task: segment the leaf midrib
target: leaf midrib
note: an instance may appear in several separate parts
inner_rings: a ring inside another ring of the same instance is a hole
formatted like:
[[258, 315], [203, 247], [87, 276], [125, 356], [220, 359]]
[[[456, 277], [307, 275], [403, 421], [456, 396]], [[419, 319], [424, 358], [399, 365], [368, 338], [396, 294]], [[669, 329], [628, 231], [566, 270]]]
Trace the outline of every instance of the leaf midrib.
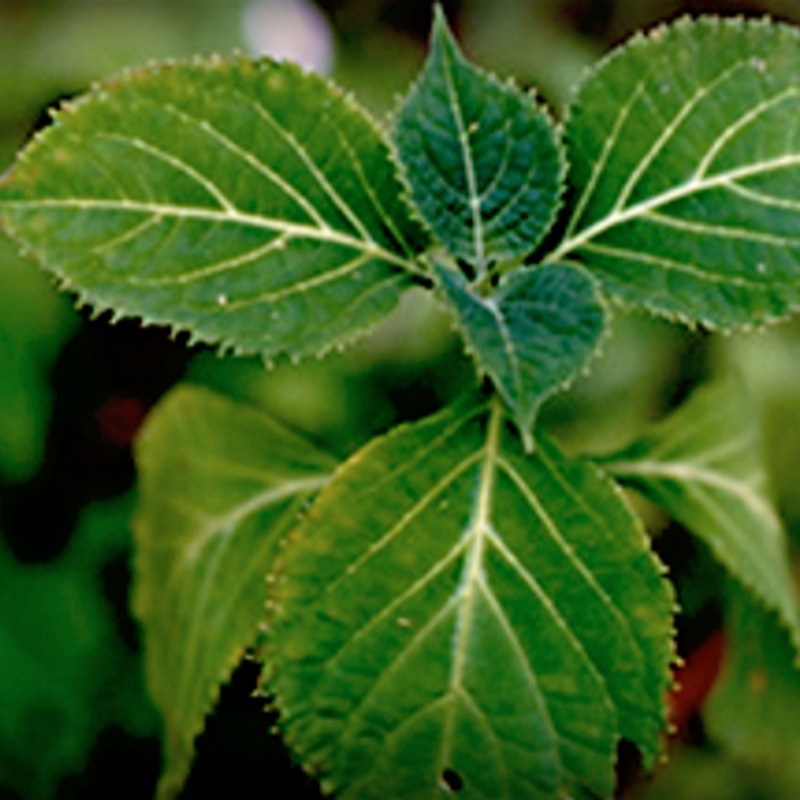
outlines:
[[[473, 243], [475, 250], [475, 266], [479, 276], [484, 275], [485, 265], [485, 255], [481, 199], [478, 189], [468, 131], [464, 123], [463, 111], [453, 79], [450, 63], [456, 60], [449, 51], [445, 42], [441, 44], [441, 56], [444, 63], [444, 78], [456, 127], [464, 165], [468, 194], [468, 204], [473, 223]], [[466, 69], [468, 65], [461, 65]]]
[[[736, 134], [764, 113], [788, 99], [795, 98], [800, 94], [800, 89], [793, 86], [766, 99], [741, 115], [719, 135], [703, 156], [689, 181], [626, 209], [622, 208], [641, 179], [689, 115], [711, 94], [749, 64], [749, 61], [737, 61], [722, 72], [712, 81], [698, 89], [680, 108], [629, 175], [610, 213], [576, 235], [571, 234], [593, 194], [609, 159], [619, 140], [619, 135], [637, 101], [647, 94], [647, 79], [640, 81], [632, 92], [628, 102], [622, 106], [588, 183], [579, 199], [567, 229], [567, 234], [557, 249], [546, 260], [554, 260], [579, 247], [592, 238], [615, 226], [676, 200], [719, 185], [730, 184], [737, 179], [760, 174], [759, 166], [777, 164], [777, 168], [784, 165], [781, 158], [718, 174], [713, 180], [704, 180], [705, 174], [713, 160]], [[796, 155], [787, 164], [800, 163], [800, 155]]]
[[744, 480], [731, 477], [717, 471], [708, 469], [691, 462], [664, 462], [648, 459], [637, 461], [622, 461], [611, 464], [607, 467], [611, 473], [621, 478], [641, 476], [642, 477], [659, 477], [686, 483], [693, 483], [724, 491], [738, 498], [759, 517], [763, 519], [774, 520], [774, 514], [770, 505], [760, 493]]
[[781, 169], [800, 165], [800, 154], [791, 154], [720, 173], [708, 178], [693, 178], [671, 189], [619, 211], [614, 211], [571, 238], [563, 240], [559, 246], [547, 256], [546, 261], [553, 262], [564, 258], [569, 253], [579, 249], [583, 245], [614, 227], [621, 225], [671, 203], [710, 189], [729, 186], [738, 180], [756, 176]]
[[0, 200], [0, 212], [3, 208], [18, 209], [64, 209], [68, 210], [126, 212], [152, 215], [154, 219], [169, 217], [180, 219], [197, 219], [222, 224], [233, 224], [281, 233], [290, 238], [311, 240], [340, 245], [360, 251], [365, 255], [379, 259], [417, 275], [426, 275], [425, 271], [416, 262], [389, 251], [372, 240], [366, 241], [335, 230], [329, 227], [322, 228], [290, 222], [235, 210], [217, 210], [209, 208], [127, 200], [100, 200], [84, 198], [48, 198], [39, 200]]

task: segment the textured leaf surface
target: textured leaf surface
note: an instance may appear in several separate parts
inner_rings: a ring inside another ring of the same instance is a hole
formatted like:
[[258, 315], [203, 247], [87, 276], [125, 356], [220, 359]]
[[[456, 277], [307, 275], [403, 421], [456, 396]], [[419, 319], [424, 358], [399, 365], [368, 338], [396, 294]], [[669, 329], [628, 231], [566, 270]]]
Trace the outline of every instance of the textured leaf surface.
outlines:
[[307, 770], [322, 777], [323, 788], [357, 800], [445, 797], [455, 787], [463, 798], [561, 799], [585, 786], [606, 797], [613, 791], [615, 749], [619, 735], [639, 744], [649, 765], [658, 749], [669, 663], [672, 597], [640, 529], [618, 491], [589, 464], [567, 461], [552, 443], [539, 440], [532, 456], [526, 458], [515, 431], [503, 421], [499, 401], [490, 405], [463, 403], [419, 423], [400, 428], [355, 455], [323, 492], [286, 547], [271, 589], [272, 626], [265, 654], [285, 736]]
[[750, 759], [759, 758], [774, 759], [783, 755], [793, 756], [800, 745], [800, 671], [797, 666], [797, 653], [786, 630], [780, 623], [776, 614], [757, 604], [740, 589], [733, 587], [726, 608], [726, 657], [721, 675], [704, 711], [704, 718], [709, 734], [739, 755]]
[[597, 348], [605, 327], [604, 308], [596, 290], [595, 281], [580, 269], [562, 264], [535, 269], [522, 267], [505, 274], [491, 297], [482, 297], [471, 289], [459, 272], [439, 269], [439, 285], [456, 313], [459, 326], [481, 369], [489, 374], [498, 390], [509, 405], [528, 449], [533, 447], [532, 428], [540, 403], [583, 369]]
[[563, 155], [552, 122], [533, 97], [466, 62], [448, 29], [441, 8], [437, 8], [429, 57], [421, 77], [410, 92], [396, 119], [395, 139], [415, 201], [426, 221], [452, 254], [469, 262], [482, 272], [490, 262], [517, 259], [533, 251], [550, 225], [559, 204], [564, 168]]
[[415, 268], [411, 253], [420, 243], [420, 228], [410, 221], [385, 143], [365, 115], [327, 83], [288, 64], [217, 59], [137, 70], [104, 85], [60, 113], [55, 124], [25, 151], [0, 188], [0, 211], [7, 227], [35, 256], [96, 307], [190, 331], [195, 338], [270, 357], [284, 351], [296, 357], [317, 352], [352, 338], [392, 309]]
[[135, 522], [137, 548], [135, 610], [144, 627], [147, 677], [152, 695], [166, 722], [166, 767], [161, 784], [161, 797], [173, 797], [188, 772], [195, 740], [214, 701], [219, 686], [257, 638], [266, 598], [265, 577], [271, 568], [279, 537], [294, 523], [304, 502], [327, 481], [334, 465], [331, 459], [259, 412], [196, 387], [178, 387], [151, 415], [138, 441], [137, 457], [140, 479], [140, 499]]
[[607, 58], [583, 86], [569, 113], [566, 131], [573, 212], [564, 241], [555, 251], [553, 259], [577, 258], [601, 276], [608, 290], [631, 304], [642, 305], [655, 312], [714, 325], [739, 325], [783, 317], [800, 306], [800, 89], [800, 33], [795, 29], [766, 21], [704, 19], [682, 21], [635, 38]]
[[759, 415], [740, 386], [733, 382], [722, 382], [697, 391], [685, 405], [655, 427], [649, 434], [614, 456], [606, 466], [616, 477], [642, 491], [694, 534], [702, 538], [728, 570], [781, 616], [796, 644], [800, 645], [800, 612], [788, 561], [786, 537], [781, 522], [768, 497], [761, 447]]

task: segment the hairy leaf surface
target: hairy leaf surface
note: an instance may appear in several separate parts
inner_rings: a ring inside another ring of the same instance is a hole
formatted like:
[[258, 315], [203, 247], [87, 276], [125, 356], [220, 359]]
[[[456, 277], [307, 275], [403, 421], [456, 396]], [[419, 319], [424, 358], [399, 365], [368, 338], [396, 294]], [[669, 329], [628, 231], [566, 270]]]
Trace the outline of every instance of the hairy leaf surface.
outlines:
[[488, 297], [482, 297], [470, 288], [461, 274], [451, 270], [439, 269], [439, 285], [456, 313], [459, 326], [480, 367], [490, 375], [496, 387], [511, 408], [527, 449], [533, 449], [533, 425], [538, 409], [542, 402], [584, 368], [596, 350], [605, 328], [604, 308], [596, 290], [596, 282], [581, 269], [565, 265], [555, 265], [538, 268], [520, 267], [504, 275], [497, 289]]
[[162, 797], [172, 797], [187, 775], [196, 739], [219, 689], [248, 647], [255, 645], [266, 599], [265, 577], [272, 567], [278, 540], [295, 521], [305, 501], [327, 481], [335, 465], [330, 458], [259, 412], [194, 386], [176, 389], [151, 415], [138, 441], [137, 454], [140, 482], [140, 497], [135, 524], [137, 550], [135, 610], [144, 627], [147, 677], [152, 695], [166, 722], [166, 766], [160, 789]]
[[711, 736], [723, 743], [741, 757], [774, 759], [782, 755], [793, 756], [800, 745], [800, 671], [797, 664], [797, 653], [786, 630], [775, 613], [762, 607], [738, 587], [732, 587], [726, 607], [726, 653], [722, 672], [704, 710], [704, 720]]
[[566, 461], [552, 442], [538, 440], [532, 456], [526, 456], [500, 405], [468, 402], [397, 430], [353, 456], [324, 491], [287, 544], [271, 587], [271, 632], [266, 643], [266, 660], [285, 735], [308, 771], [321, 777], [323, 788], [357, 800], [445, 797], [456, 785], [463, 798], [557, 799], [587, 787], [606, 797], [613, 791], [615, 749], [620, 735], [639, 745], [649, 765], [660, 746], [663, 695], [669, 679], [672, 598], [642, 531], [614, 486], [588, 463]]
[[414, 200], [427, 222], [453, 256], [463, 259], [483, 272], [490, 262], [519, 259], [532, 251], [549, 228], [559, 204], [564, 168], [562, 149], [548, 115], [531, 96], [468, 63], [448, 30], [441, 8], [437, 7], [429, 56], [423, 72], [401, 107], [396, 121], [395, 138]]
[[553, 254], [554, 260], [577, 258], [602, 277], [608, 291], [630, 304], [641, 305], [657, 313], [711, 325], [745, 325], [786, 316], [800, 304], [800, 32], [768, 21], [703, 19], [682, 21], [635, 38], [609, 56], [583, 85], [570, 110], [566, 127], [572, 214], [564, 240]]
[[412, 256], [421, 243], [421, 228], [410, 220], [386, 145], [366, 115], [321, 79], [287, 64], [215, 59], [132, 71], [60, 111], [54, 124], [27, 149], [0, 187], [0, 212], [7, 227], [29, 251], [93, 306], [190, 331], [194, 338], [270, 358], [284, 351], [296, 357], [318, 352], [353, 338], [391, 310], [416, 269]]
[[759, 415], [740, 386], [733, 382], [721, 382], [697, 391], [688, 402], [641, 439], [615, 455], [604, 465], [615, 476], [648, 496], [694, 534], [702, 538], [728, 570], [782, 617], [791, 630], [796, 645], [800, 646], [800, 611], [788, 561], [786, 537], [781, 522], [768, 497], [762, 456]]

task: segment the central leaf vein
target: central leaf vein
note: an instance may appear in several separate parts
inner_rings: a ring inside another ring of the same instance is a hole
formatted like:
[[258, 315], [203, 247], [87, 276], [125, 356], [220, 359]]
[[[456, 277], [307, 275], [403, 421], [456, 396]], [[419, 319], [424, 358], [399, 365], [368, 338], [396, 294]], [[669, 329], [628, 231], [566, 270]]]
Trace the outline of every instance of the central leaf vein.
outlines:
[[[452, 69], [446, 68], [444, 72], [446, 86], [461, 149], [467, 183], [468, 203], [472, 221], [476, 266], [479, 276], [483, 274], [485, 269], [485, 255], [482, 224], [481, 207], [481, 200], [478, 190], [470, 140], [470, 132], [466, 125], [457, 90], [453, 81]], [[449, 61], [451, 57], [448, 53], [443, 52], [442, 57], [444, 61]]]
[[180, 219], [196, 219], [222, 224], [233, 224], [281, 233], [293, 238], [339, 244], [365, 253], [414, 274], [423, 274], [422, 268], [418, 264], [372, 242], [368, 243], [332, 229], [324, 229], [239, 211], [219, 211], [201, 207], [176, 205], [167, 203], [137, 201], [126, 199], [47, 198], [36, 200], [7, 201], [4, 205], [14, 208], [51, 208], [81, 211], [117, 211]]
[[706, 151], [688, 179], [667, 190], [628, 206], [627, 202], [657, 157], [674, 138], [691, 113], [695, 111], [718, 90], [735, 77], [749, 62], [740, 61], [732, 65], [710, 83], [699, 88], [681, 107], [630, 174], [609, 212], [579, 232], [574, 232], [620, 139], [623, 128], [634, 107], [646, 93], [646, 80], [641, 81], [636, 87], [627, 103], [620, 108], [612, 130], [593, 169], [591, 176], [577, 204], [565, 237], [548, 259], [554, 261], [579, 248], [609, 229], [646, 214], [675, 201], [718, 187], [729, 188], [735, 181], [797, 166], [800, 162], [800, 154], [788, 153], [778, 157], [709, 175], [709, 170], [714, 160], [734, 137], [775, 107], [800, 96], [800, 90], [793, 87], [765, 100], [742, 114], [720, 134]]
[[763, 176], [780, 170], [800, 166], [800, 153], [788, 153], [781, 156], [731, 169], [709, 176], [692, 179], [618, 212], [610, 214], [585, 229], [570, 239], [565, 239], [557, 249], [550, 254], [547, 261], [556, 261], [568, 253], [586, 245], [591, 240], [608, 230], [668, 204], [716, 188], [729, 188], [731, 184], [744, 178]]

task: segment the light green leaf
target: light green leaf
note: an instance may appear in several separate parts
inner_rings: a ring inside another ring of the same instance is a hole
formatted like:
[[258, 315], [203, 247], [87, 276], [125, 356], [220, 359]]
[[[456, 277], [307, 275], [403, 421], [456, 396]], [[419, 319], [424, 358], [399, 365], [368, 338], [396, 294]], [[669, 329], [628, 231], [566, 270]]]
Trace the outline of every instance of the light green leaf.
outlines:
[[414, 200], [425, 220], [453, 255], [473, 265], [481, 275], [492, 262], [516, 260], [532, 252], [551, 225], [559, 205], [564, 169], [563, 153], [552, 122], [533, 97], [466, 62], [448, 29], [441, 8], [437, 6], [429, 57], [424, 70], [399, 111], [396, 122], [395, 139]]
[[606, 325], [604, 307], [597, 293], [595, 281], [581, 269], [564, 264], [537, 268], [520, 267], [504, 275], [497, 289], [488, 297], [482, 297], [470, 288], [460, 273], [445, 269], [438, 270], [440, 288], [456, 313], [459, 326], [480, 367], [490, 375], [497, 389], [511, 408], [527, 449], [533, 449], [533, 425], [540, 404], [583, 369], [597, 349]]
[[271, 585], [272, 627], [264, 652], [285, 735], [306, 770], [321, 777], [323, 789], [357, 800], [442, 798], [455, 789], [464, 799], [561, 799], [586, 787], [605, 797], [613, 793], [615, 749], [620, 735], [639, 745], [649, 765], [660, 746], [663, 695], [669, 680], [672, 596], [637, 522], [613, 485], [588, 463], [567, 461], [552, 443], [540, 439], [532, 456], [525, 455], [497, 400], [489, 405], [464, 402], [416, 424], [401, 427], [353, 456], [324, 491], [287, 544]]
[[800, 672], [798, 668], [796, 651], [786, 630], [775, 613], [754, 602], [741, 588], [732, 586], [727, 599], [725, 614], [726, 646], [723, 668], [713, 691], [705, 706], [703, 715], [708, 733], [739, 756], [751, 759], [776, 759], [796, 754], [800, 743]]
[[272, 565], [279, 539], [296, 520], [305, 502], [328, 480], [334, 464], [330, 458], [261, 413], [200, 388], [187, 386], [175, 389], [149, 417], [136, 446], [141, 493], [135, 521], [137, 553], [134, 610], [144, 626], [147, 678], [153, 699], [164, 717], [166, 767], [160, 786], [160, 797], [173, 797], [187, 775], [195, 741], [217, 696], [218, 688], [257, 639], [266, 599], [265, 578]]
[[604, 465], [615, 477], [641, 491], [707, 544], [720, 562], [739, 580], [779, 614], [791, 631], [795, 644], [800, 648], [800, 612], [788, 561], [786, 537], [781, 522], [768, 497], [761, 447], [759, 415], [741, 386], [734, 382], [721, 382], [696, 391], [689, 401], [637, 442], [608, 458]]
[[638, 36], [606, 58], [584, 84], [569, 111], [566, 127], [572, 214], [564, 239], [552, 255], [553, 260], [578, 259], [601, 277], [607, 290], [629, 304], [641, 305], [657, 313], [710, 325], [745, 325], [784, 317], [800, 306], [800, 56], [799, 30], [770, 22], [703, 18], [654, 29], [646, 36]]
[[210, 59], [130, 71], [61, 111], [54, 125], [29, 146], [0, 186], [0, 213], [6, 226], [32, 254], [95, 307], [190, 331], [192, 337], [269, 358], [284, 352], [296, 357], [319, 352], [352, 339], [387, 314], [419, 268], [412, 258], [422, 243], [420, 226], [410, 220], [385, 142], [366, 115], [328, 83], [291, 65], [260, 61]]

